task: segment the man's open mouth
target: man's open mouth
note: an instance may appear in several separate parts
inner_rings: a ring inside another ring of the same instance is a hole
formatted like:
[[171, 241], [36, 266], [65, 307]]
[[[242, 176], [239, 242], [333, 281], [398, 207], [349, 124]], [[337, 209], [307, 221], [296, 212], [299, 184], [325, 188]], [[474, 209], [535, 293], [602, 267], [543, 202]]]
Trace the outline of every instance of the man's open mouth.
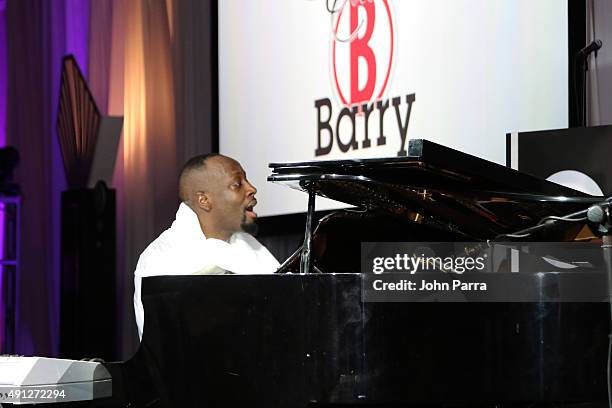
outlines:
[[254, 206], [258, 203], [256, 202], [258, 201], [254, 200], [245, 207], [245, 215], [252, 218], [256, 218], [257, 216], [257, 215], [253, 210]]

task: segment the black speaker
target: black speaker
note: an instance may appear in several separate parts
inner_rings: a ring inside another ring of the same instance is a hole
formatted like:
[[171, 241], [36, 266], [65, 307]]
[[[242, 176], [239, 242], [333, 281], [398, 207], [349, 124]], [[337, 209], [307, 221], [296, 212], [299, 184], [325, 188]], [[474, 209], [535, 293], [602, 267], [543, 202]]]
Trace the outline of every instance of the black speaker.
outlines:
[[117, 358], [115, 347], [116, 333], [116, 314], [115, 271], [116, 267], [115, 230], [115, 191], [107, 188], [103, 182], [99, 182], [93, 189], [72, 189], [62, 193], [61, 236], [61, 281], [60, 322], [60, 354], [62, 358], [102, 358], [108, 361]]
[[598, 186], [604, 196], [612, 195], [612, 169], [610, 165], [610, 154], [612, 150], [612, 126], [585, 127], [506, 134], [506, 165], [541, 178], [548, 178], [563, 172], [567, 173], [565, 185], [578, 189], [580, 184], [584, 185], [589, 181], [580, 179], [578, 173], [590, 178], [593, 184]]

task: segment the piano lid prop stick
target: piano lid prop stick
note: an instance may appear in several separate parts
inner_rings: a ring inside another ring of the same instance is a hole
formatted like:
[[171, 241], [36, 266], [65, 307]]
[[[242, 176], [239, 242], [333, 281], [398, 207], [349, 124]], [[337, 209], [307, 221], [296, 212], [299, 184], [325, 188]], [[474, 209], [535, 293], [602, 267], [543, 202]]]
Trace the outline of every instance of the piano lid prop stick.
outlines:
[[301, 257], [301, 267], [300, 274], [310, 273], [311, 259], [312, 230], [314, 213], [315, 209], [315, 201], [316, 195], [313, 186], [309, 184], [308, 189], [309, 194], [308, 205], [308, 209], [306, 219], [306, 224], [304, 242]]

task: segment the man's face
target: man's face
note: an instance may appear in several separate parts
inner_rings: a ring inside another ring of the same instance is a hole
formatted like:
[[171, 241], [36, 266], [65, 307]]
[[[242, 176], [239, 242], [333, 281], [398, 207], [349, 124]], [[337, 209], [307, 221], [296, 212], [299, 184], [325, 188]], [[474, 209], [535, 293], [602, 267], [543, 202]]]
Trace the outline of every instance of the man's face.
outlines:
[[236, 232], [243, 231], [252, 233], [256, 232], [256, 225], [255, 220], [257, 215], [252, 209], [257, 203], [255, 196], [257, 189], [248, 182], [245, 172], [237, 161], [224, 156], [216, 156], [207, 160], [206, 166], [212, 166], [209, 174], [213, 175], [209, 181], [211, 187], [208, 193], [212, 202], [212, 210], [210, 214], [214, 219], [216, 225], [223, 230], [231, 234]]

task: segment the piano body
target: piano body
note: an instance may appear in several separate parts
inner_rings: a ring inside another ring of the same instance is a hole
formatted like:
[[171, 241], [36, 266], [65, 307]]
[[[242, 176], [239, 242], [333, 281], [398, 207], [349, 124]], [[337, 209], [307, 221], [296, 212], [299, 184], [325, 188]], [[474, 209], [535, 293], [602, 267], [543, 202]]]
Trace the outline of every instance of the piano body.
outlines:
[[[139, 349], [131, 361], [105, 364], [113, 378], [113, 399], [101, 400], [103, 406], [262, 407], [352, 406], [555, 406], [560, 405], [603, 406], [607, 401], [606, 366], [610, 313], [606, 302], [557, 303], [544, 300], [527, 303], [390, 303], [364, 302], [360, 261], [360, 242], [393, 241], [482, 241], [532, 226], [545, 216], [568, 214], [602, 200], [424, 140], [412, 140], [405, 158], [274, 164], [269, 180], [305, 191], [310, 197], [305, 243], [274, 275], [161, 276], [143, 279], [143, 301], [146, 312], [146, 329]], [[526, 283], [534, 288], [579, 282], [584, 278], [579, 272], [525, 274]], [[313, 227], [314, 196], [324, 196], [354, 205], [353, 209], [333, 212]], [[580, 227], [552, 229], [533, 239], [553, 241], [572, 240]]]

